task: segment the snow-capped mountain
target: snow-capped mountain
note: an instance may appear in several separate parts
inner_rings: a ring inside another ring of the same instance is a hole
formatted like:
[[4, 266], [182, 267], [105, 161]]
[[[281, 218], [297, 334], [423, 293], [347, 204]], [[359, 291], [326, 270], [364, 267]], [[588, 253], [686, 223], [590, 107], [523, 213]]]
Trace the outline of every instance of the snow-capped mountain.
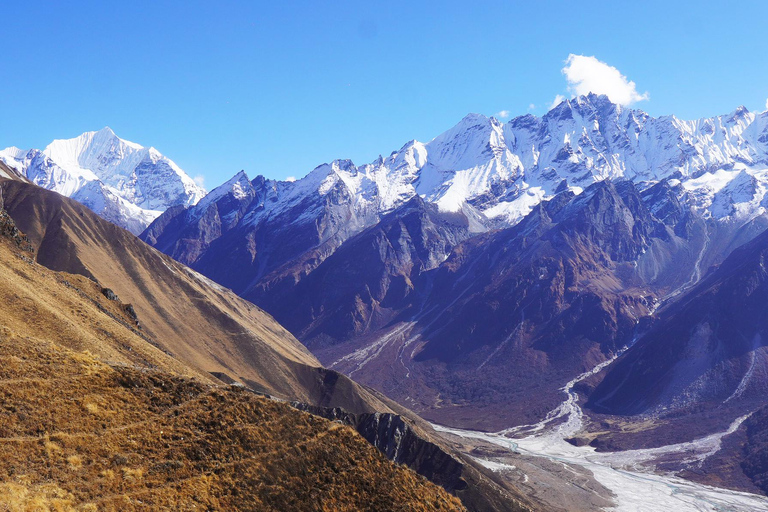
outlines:
[[84, 204], [106, 219], [138, 234], [153, 220], [169, 207], [179, 205], [190, 206], [196, 204], [205, 194], [205, 190], [198, 185], [172, 161], [152, 147], [147, 148], [120, 138], [108, 127], [96, 132], [87, 132], [75, 138], [54, 141], [43, 150], [23, 150], [13, 147], [0, 151], [0, 160], [40, 186], [73, 198]]
[[754, 114], [741, 107], [730, 114], [696, 121], [684, 121], [672, 116], [654, 118], [639, 110], [627, 109], [612, 103], [604, 96], [591, 95], [564, 101], [541, 118], [526, 114], [503, 124], [494, 118], [471, 113], [451, 129], [427, 143], [412, 141], [386, 158], [358, 167], [347, 161], [337, 161], [319, 167], [302, 180], [284, 186], [284, 204], [309, 191], [325, 192], [340, 180], [362, 206], [374, 202], [379, 212], [386, 212], [417, 194], [446, 211], [458, 211], [469, 206], [503, 225], [512, 225], [529, 212], [532, 206], [567, 186], [577, 191], [599, 180], [627, 178], [638, 182], [677, 177], [695, 205], [715, 218], [762, 212], [768, 177], [768, 112]]
[[[210, 243], [234, 227], [250, 230], [285, 229], [286, 225], [312, 226], [317, 238], [304, 249], [340, 236], [342, 240], [378, 222], [383, 216], [418, 195], [444, 212], [460, 212], [469, 221], [471, 233], [515, 225], [537, 204], [563, 190], [579, 191], [603, 179], [628, 179], [645, 186], [666, 178], [680, 200], [708, 218], [746, 222], [766, 212], [768, 185], [768, 112], [754, 114], [741, 107], [727, 115], [687, 122], [672, 116], [654, 118], [642, 111], [625, 108], [610, 102], [606, 96], [588, 95], [564, 101], [540, 118], [528, 114], [505, 123], [474, 113], [428, 143], [409, 141], [400, 150], [359, 167], [348, 160], [338, 160], [319, 166], [302, 179], [290, 182], [274, 181], [259, 177], [251, 182], [242, 173], [213, 191], [198, 207], [185, 212], [186, 221], [176, 220], [179, 225], [199, 222], [212, 205], [224, 197], [232, 198], [217, 208], [217, 214], [225, 220], [222, 232], [206, 230], [206, 240], [189, 252], [165, 234], [175, 256], [192, 265]], [[256, 279], [283, 262], [262, 263]]]
[[[338, 160], [317, 167], [305, 177], [293, 182], [268, 181], [263, 206], [245, 217], [245, 222], [258, 223], [274, 217], [314, 197], [319, 198], [342, 188], [357, 216], [365, 226], [417, 195], [448, 213], [462, 211], [485, 219], [498, 226], [515, 225], [535, 204], [567, 188], [577, 192], [599, 180], [625, 178], [640, 183], [672, 178], [689, 203], [709, 217], [722, 218], [752, 216], [764, 213], [768, 188], [768, 112], [754, 114], [741, 107], [727, 115], [687, 122], [672, 116], [653, 118], [644, 112], [615, 105], [604, 96], [590, 95], [564, 101], [541, 118], [530, 115], [518, 117], [504, 124], [495, 119], [471, 113], [452, 128], [426, 144], [412, 140], [387, 157], [358, 167], [348, 160]], [[315, 219], [312, 208], [296, 221]], [[216, 196], [227, 192], [219, 189]]]

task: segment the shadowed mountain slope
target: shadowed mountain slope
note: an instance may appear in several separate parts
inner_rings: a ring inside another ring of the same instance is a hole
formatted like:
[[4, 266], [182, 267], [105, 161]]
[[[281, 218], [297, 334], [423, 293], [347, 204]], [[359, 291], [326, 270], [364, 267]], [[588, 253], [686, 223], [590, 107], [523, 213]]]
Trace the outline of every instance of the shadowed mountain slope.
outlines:
[[337, 342], [378, 329], [388, 324], [402, 311], [417, 304], [422, 274], [438, 267], [448, 256], [456, 245], [470, 236], [470, 223], [465, 215], [458, 213], [440, 213], [436, 207], [416, 197], [397, 210], [386, 216], [379, 223], [349, 240], [314, 269], [307, 266], [304, 260], [293, 261], [271, 273], [255, 287], [244, 291], [242, 295], [256, 303], [264, 304], [280, 323], [312, 347], [318, 345]]
[[[651, 312], [661, 294], [679, 287], [689, 279], [701, 242], [702, 222], [690, 219], [690, 212], [664, 193], [664, 184], [644, 196], [632, 183], [603, 181], [576, 196], [567, 191], [539, 205], [516, 226], [470, 237], [464, 226], [448, 223], [421, 201], [393, 213], [377, 225], [354, 237], [288, 291], [265, 287], [255, 299], [284, 322], [328, 365], [380, 390], [433, 420], [474, 427], [499, 428], [543, 416], [561, 400], [559, 388], [571, 378], [614, 354], [633, 337], [637, 320]], [[676, 260], [677, 273], [670, 272], [663, 261]], [[655, 216], [651, 208], [662, 210], [663, 221]]]
[[654, 327], [638, 341], [634, 349], [628, 352], [613, 365], [602, 382], [591, 395], [589, 405], [598, 411], [632, 415], [669, 413], [702, 408], [726, 409], [736, 406], [746, 413], [762, 401], [768, 388], [768, 353], [765, 348], [768, 337], [768, 270], [765, 265], [768, 254], [768, 231], [737, 249], [713, 272], [688, 293], [662, 311]]

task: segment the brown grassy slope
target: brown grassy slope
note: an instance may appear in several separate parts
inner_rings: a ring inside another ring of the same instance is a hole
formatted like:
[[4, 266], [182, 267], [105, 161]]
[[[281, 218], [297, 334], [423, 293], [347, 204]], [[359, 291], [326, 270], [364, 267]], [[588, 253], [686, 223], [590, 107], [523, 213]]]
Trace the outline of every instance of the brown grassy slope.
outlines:
[[261, 398], [241, 389], [211, 386], [159, 372], [108, 366], [87, 353], [72, 351], [50, 341], [20, 335], [5, 326], [0, 334], [0, 474], [0, 511], [44, 510], [463, 510], [458, 500], [411, 471], [391, 463], [350, 428], [292, 409], [288, 405]]
[[273, 395], [319, 405], [343, 407], [354, 412], [388, 411], [387, 407], [364, 389], [342, 377], [329, 388], [326, 384], [327, 374], [302, 344], [263, 311], [148, 246], [126, 231], [104, 220], [77, 202], [26, 183], [7, 180], [0, 182], [4, 207], [22, 231], [26, 233], [37, 251], [36, 261], [49, 268], [86, 276], [115, 291], [122, 301], [133, 305], [144, 332], [171, 355], [190, 365], [200, 373], [216, 372]]
[[31, 261], [34, 254], [22, 249], [23, 237], [15, 242], [8, 239], [6, 214], [0, 210], [0, 229], [5, 236], [0, 237], [0, 325], [22, 337], [50, 340], [58, 345], [78, 351], [88, 351], [103, 360], [122, 364], [158, 368], [170, 373], [194, 377], [203, 381], [214, 382], [210, 375], [188, 367], [151, 344], [142, 335], [120, 302], [108, 300], [96, 283], [81, 276], [51, 271]]

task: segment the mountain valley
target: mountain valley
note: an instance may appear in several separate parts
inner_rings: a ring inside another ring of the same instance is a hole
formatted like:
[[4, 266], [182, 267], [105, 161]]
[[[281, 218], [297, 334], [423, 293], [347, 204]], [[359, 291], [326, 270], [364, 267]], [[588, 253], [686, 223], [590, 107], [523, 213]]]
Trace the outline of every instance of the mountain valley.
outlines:
[[[168, 386], [194, 387], [195, 400], [226, 402], [226, 415], [275, 415], [308, 420], [308, 437], [339, 423], [352, 426], [331, 443], [367, 442], [397, 464], [407, 466], [443, 490], [404, 470], [405, 490], [430, 485], [439, 506], [486, 510], [561, 510], [628, 509], [657, 492], [701, 509], [760, 510], [765, 504], [765, 390], [768, 378], [764, 348], [764, 254], [768, 240], [768, 112], [754, 114], [741, 107], [727, 115], [695, 121], [652, 117], [593, 94], [563, 101], [540, 118], [528, 114], [505, 123], [473, 113], [428, 143], [410, 141], [398, 151], [359, 167], [344, 159], [321, 165], [296, 182], [249, 177], [242, 171], [207, 194], [170, 160], [155, 151], [124, 141], [107, 129], [27, 152], [10, 148], [0, 153], [2, 206], [24, 264], [73, 291], [88, 307], [64, 306], [87, 321], [105, 313], [121, 327], [54, 329], [67, 316], [59, 311], [49, 322], [28, 321], [50, 297], [30, 297], [31, 308], [5, 312], [27, 320], [11, 335], [43, 340], [78, 356], [85, 349], [101, 373], [140, 376], [140, 390]], [[23, 492], [70, 497], [70, 488], [44, 489], [36, 483]], [[224, 500], [232, 488], [208, 482], [205, 492]]]
[[607, 359], [632, 340], [646, 318], [663, 303], [679, 296], [736, 248], [768, 227], [764, 205], [768, 148], [767, 113], [753, 114], [740, 107], [729, 115], [692, 122], [625, 109], [600, 96], [590, 95], [564, 101], [540, 119], [527, 115], [505, 123], [473, 114], [427, 144], [410, 141], [400, 151], [362, 167], [341, 160], [319, 167], [297, 182], [276, 182], [260, 177], [250, 181], [242, 171], [193, 207], [166, 210], [141, 236], [145, 241], [264, 308], [308, 346], [324, 362], [380, 390], [428, 418], [457, 426], [494, 429], [538, 419], [560, 401], [560, 388], [574, 376]]
[[[101, 374], [111, 368], [159, 374], [147, 393], [170, 379], [192, 379], [200, 392], [222, 386], [254, 393], [346, 423], [358, 430], [356, 443], [367, 440], [383, 453], [445, 487], [475, 509], [513, 511], [530, 509], [514, 487], [507, 486], [480, 465], [445, 446], [422, 419], [372, 390], [364, 388], [336, 372], [327, 370], [294, 338], [263, 311], [142, 243], [128, 232], [100, 218], [79, 203], [18, 179], [0, 181], [5, 233], [17, 244], [19, 256], [5, 252], [0, 260], [15, 273], [4, 318], [4, 325], [13, 327], [13, 336], [25, 336], [30, 348], [44, 342], [78, 354], [84, 351]], [[49, 490], [35, 487], [24, 491], [34, 501]], [[213, 505], [222, 496], [223, 488], [210, 490]], [[53, 491], [69, 499], [70, 486]], [[371, 436], [393, 421], [397, 428]], [[253, 497], [246, 496], [233, 504], [253, 503]], [[142, 403], [131, 403], [137, 414], [142, 414]], [[4, 343], [8, 350], [14, 350], [13, 337]], [[40, 405], [39, 398], [34, 404], [24, 405], [29, 411]], [[151, 451], [133, 458], [152, 458]], [[54, 435], [62, 425], [45, 431]], [[28, 285], [35, 293], [19, 292]], [[241, 394], [233, 402], [251, 399]], [[75, 371], [79, 367], [66, 364], [65, 369]], [[437, 467], [432, 460], [443, 461]]]

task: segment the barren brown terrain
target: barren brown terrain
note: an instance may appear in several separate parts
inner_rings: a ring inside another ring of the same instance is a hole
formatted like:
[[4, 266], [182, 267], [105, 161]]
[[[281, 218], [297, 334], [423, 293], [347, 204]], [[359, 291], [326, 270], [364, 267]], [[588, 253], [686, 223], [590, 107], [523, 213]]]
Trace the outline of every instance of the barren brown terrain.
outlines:
[[463, 510], [458, 500], [406, 468], [391, 463], [350, 428], [291, 408], [286, 404], [266, 399], [234, 386], [213, 386], [156, 371], [104, 364], [88, 352], [76, 352], [49, 341], [19, 335], [6, 327], [0, 337], [0, 394], [3, 400], [0, 415], [0, 510]]

